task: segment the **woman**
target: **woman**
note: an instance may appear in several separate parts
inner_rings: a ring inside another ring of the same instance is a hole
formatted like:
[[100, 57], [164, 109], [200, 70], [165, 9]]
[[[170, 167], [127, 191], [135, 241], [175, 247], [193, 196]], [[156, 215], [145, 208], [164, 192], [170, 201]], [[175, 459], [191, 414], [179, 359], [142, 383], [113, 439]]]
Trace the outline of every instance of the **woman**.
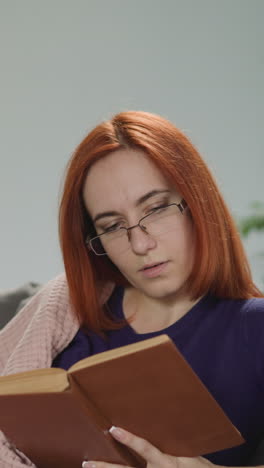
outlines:
[[[264, 433], [263, 370], [263, 345], [264, 303], [263, 296], [253, 282], [243, 248], [232, 218], [207, 167], [189, 140], [169, 122], [156, 115], [140, 112], [124, 112], [95, 128], [80, 144], [69, 163], [60, 209], [60, 237], [66, 274], [50, 282], [2, 332], [0, 355], [4, 374], [40, 367], [57, 366], [67, 369], [75, 362], [87, 356], [164, 333], [168, 334], [247, 441], [242, 446], [201, 457], [190, 459], [163, 454], [149, 443], [121, 430], [111, 429], [112, 435], [135, 450], [145, 458], [148, 468], [188, 468], [215, 465], [239, 466], [247, 463]], [[1, 458], [12, 460], [9, 466], [20, 467], [30, 464], [18, 451], [14, 452], [2, 436]], [[100, 468], [113, 468], [119, 465], [91, 461], [82, 465]]]

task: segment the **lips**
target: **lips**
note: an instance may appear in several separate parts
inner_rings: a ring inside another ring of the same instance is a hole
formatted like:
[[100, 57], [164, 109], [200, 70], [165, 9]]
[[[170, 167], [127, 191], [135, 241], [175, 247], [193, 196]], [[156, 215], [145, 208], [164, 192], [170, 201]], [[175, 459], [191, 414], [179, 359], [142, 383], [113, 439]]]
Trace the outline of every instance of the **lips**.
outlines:
[[147, 264], [140, 270], [139, 271], [141, 275], [145, 278], [150, 279], [157, 278], [167, 274], [168, 272], [168, 261], [164, 261], [166, 262], [157, 262], [149, 264]]
[[144, 271], [150, 269], [159, 265], [163, 264], [165, 262], [155, 262], [157, 263], [153, 263], [145, 265], [144, 267], [140, 269], [140, 271]]
[[139, 270], [140, 274], [145, 278], [151, 279], [153, 278], [157, 278], [169, 272], [167, 271], [168, 261], [164, 262], [161, 262], [149, 263]]

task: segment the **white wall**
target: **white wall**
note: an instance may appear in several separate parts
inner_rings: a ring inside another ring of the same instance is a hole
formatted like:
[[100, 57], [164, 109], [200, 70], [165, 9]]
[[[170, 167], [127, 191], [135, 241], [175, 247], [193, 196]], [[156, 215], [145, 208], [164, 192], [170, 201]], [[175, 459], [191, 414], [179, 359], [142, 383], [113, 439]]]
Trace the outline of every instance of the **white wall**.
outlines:
[[[1, 219], [0, 242], [0, 289], [18, 286], [28, 280], [44, 282], [63, 270], [57, 238], [57, 214], [59, 187], [65, 165], [73, 150], [88, 130], [104, 118], [124, 109], [144, 110], [161, 114], [186, 131], [212, 168], [228, 203], [236, 216], [246, 215], [250, 200], [263, 200], [263, 44], [264, 39], [263, 24], [264, 2], [259, 0], [5, 0], [0, 0], [0, 120], [1, 133], [0, 146], [0, 207]], [[254, 235], [246, 245], [251, 256], [255, 250], [261, 249], [263, 240]], [[264, 267], [254, 263], [254, 276], [258, 282]]]

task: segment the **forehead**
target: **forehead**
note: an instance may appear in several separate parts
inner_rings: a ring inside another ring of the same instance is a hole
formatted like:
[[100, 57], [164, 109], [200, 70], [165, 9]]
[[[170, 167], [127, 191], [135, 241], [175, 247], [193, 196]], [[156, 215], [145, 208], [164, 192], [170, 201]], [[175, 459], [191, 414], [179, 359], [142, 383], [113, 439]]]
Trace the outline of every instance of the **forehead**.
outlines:
[[95, 209], [110, 207], [114, 204], [122, 205], [122, 203], [126, 203], [131, 204], [147, 192], [154, 189], [166, 189], [171, 188], [168, 182], [162, 173], [150, 159], [147, 155], [138, 150], [124, 149], [112, 153], [101, 159], [94, 164], [89, 171], [84, 186], [84, 198], [87, 209], [92, 213]]

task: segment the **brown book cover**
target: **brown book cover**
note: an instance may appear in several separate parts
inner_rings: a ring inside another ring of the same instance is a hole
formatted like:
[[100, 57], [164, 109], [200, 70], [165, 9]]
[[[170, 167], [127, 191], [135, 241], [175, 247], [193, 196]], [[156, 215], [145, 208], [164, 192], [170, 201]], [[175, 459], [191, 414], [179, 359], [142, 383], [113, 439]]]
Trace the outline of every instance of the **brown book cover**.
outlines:
[[0, 377], [0, 428], [17, 448], [23, 452], [40, 468], [54, 468], [60, 466], [67, 468], [79, 468], [83, 460], [98, 460], [130, 465], [140, 468], [145, 467], [145, 462], [128, 448], [114, 440], [108, 431], [112, 425], [120, 426], [146, 439], [166, 453], [177, 456], [198, 456], [239, 445], [243, 443], [244, 439], [228, 418], [169, 338], [165, 334], [157, 337], [101, 353], [82, 360], [71, 367], [68, 372], [56, 368], [38, 370]]

